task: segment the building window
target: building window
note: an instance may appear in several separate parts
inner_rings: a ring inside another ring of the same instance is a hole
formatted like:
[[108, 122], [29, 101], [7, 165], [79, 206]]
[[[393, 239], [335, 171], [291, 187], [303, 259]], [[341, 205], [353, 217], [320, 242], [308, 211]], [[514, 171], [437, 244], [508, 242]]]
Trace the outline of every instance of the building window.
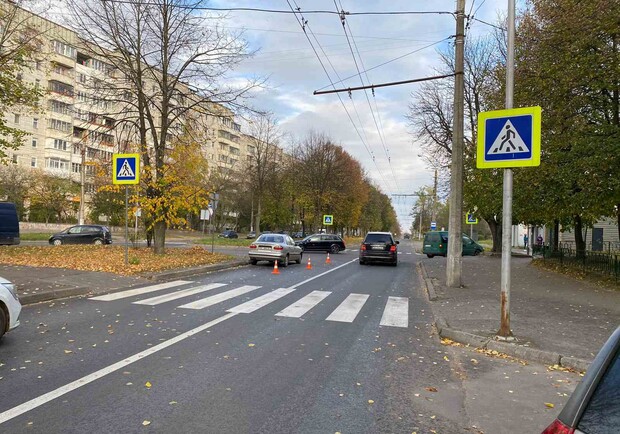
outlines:
[[86, 77], [86, 75], [80, 73], [78, 77], [78, 81], [83, 84], [85, 84], [87, 82]]
[[49, 168], [54, 169], [67, 170], [69, 162], [66, 160], [61, 159], [57, 158], [47, 158], [46, 161], [46, 167]]
[[66, 122], [55, 119], [50, 119], [49, 122], [49, 128], [68, 133], [72, 131], [72, 125], [70, 122]]
[[72, 97], [74, 96], [74, 90], [73, 86], [61, 82], [55, 81], [49, 81], [49, 90], [53, 92]]
[[36, 168], [37, 166], [37, 159], [36, 157], [32, 157], [31, 160], [31, 167], [32, 167]]
[[31, 143], [33, 148], [36, 148], [38, 143], [37, 140], [38, 139], [32, 139], [32, 142]]
[[23, 77], [23, 74], [22, 73], [18, 73], [16, 74], [16, 78], [18, 81], [22, 81]]
[[49, 109], [54, 112], [69, 115], [72, 113], [73, 106], [70, 104], [55, 100], [50, 100], [49, 103]]
[[41, 63], [40, 61], [36, 61], [35, 64], [35, 69], [40, 71], [41, 69]]
[[54, 139], [54, 146], [53, 144], [54, 149], [66, 151], [67, 149], [67, 141], [66, 141], [59, 139]]
[[39, 119], [37, 118], [33, 118], [33, 129], [38, 129], [38, 123]]
[[19, 124], [20, 120], [20, 115], [18, 114], [14, 114], [14, 122], [15, 124]]
[[52, 40], [53, 49], [55, 52], [64, 56], [74, 59], [76, 58], [76, 49], [73, 47], [69, 45], [56, 40], [54, 40], [53, 42]]
[[40, 88], [40, 79], [35, 79], [35, 86], [36, 88]]
[[75, 173], [80, 173], [81, 169], [81, 164], [77, 163], [72, 163], [72, 172]]
[[12, 157], [12, 162], [13, 164], [17, 164], [18, 162], [18, 158], [17, 154], [13, 154]]

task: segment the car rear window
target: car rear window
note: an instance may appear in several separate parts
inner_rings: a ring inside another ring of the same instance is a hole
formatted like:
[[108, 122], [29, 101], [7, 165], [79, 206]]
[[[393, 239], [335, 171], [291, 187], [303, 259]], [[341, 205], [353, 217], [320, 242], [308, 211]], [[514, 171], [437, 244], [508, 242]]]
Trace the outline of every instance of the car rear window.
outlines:
[[604, 376], [599, 383], [581, 419], [578, 424], [578, 429], [588, 434], [599, 434], [617, 432], [618, 427], [620, 427], [620, 351], [607, 370]]
[[366, 239], [365, 237], [364, 243], [378, 243], [391, 244], [394, 242], [393, 241], [391, 236], [387, 234], [367, 234]]
[[280, 236], [268, 235], [261, 235], [258, 239], [257, 241], [262, 242], [279, 243], [283, 243], [284, 241], [284, 237]]

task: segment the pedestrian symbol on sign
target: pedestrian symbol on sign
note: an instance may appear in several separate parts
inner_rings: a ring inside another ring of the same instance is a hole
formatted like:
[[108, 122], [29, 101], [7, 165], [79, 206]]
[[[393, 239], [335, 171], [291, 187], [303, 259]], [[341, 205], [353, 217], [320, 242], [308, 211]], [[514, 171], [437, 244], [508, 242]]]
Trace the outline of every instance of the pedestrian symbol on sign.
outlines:
[[131, 178], [135, 177], [135, 174], [130, 165], [127, 159], [125, 159], [117, 175], [117, 178]]
[[509, 118], [488, 151], [489, 154], [503, 154], [519, 152], [528, 152], [529, 148], [516, 130]]
[[333, 215], [324, 215], [323, 218], [323, 224], [326, 225], [333, 225]]

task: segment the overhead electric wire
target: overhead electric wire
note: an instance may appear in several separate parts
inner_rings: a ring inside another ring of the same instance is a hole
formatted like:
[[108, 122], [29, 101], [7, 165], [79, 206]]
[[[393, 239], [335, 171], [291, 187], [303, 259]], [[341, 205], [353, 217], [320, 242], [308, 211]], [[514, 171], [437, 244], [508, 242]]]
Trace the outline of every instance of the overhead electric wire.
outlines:
[[[362, 85], [365, 86], [364, 80], [354, 52], [350, 41], [353, 40], [360, 62], [362, 65], [362, 69], [365, 69], [362, 58], [347, 20], [345, 16], [344, 9], [340, 1], [340, 7], [341, 13], [340, 17], [344, 33], [348, 43], [352, 57]], [[364, 89], [364, 92], [378, 135], [388, 162], [389, 167], [392, 174], [393, 180], [397, 191], [401, 191], [391, 163], [391, 159], [387, 148], [385, 142], [382, 128], [379, 127], [376, 116], [366, 89]], [[333, 1], [338, 11], [338, 5], [335, 0]], [[375, 105], [378, 115], [378, 107], [375, 100]], [[366, 72], [366, 76], [369, 82], [368, 76]], [[374, 89], [373, 91], [373, 99], [374, 97]], [[348, 34], [347, 31], [347, 26], [348, 28]]]
[[[301, 27], [319, 62], [329, 81], [332, 82], [332, 87], [336, 88], [329, 73], [306, 31], [306, 27], [309, 23], [304, 19], [299, 7], [297, 7], [297, 11], [294, 15], [298, 23]], [[357, 134], [376, 167], [386, 187], [390, 187], [389, 186], [376, 162], [374, 155], [366, 142], [363, 138], [341, 97], [338, 93], [338, 98]], [[292, 11], [295, 11], [289, 0], [286, 1]], [[313, 36], [317, 42], [320, 48], [320, 44], [315, 36]], [[297, 14], [298, 12], [301, 17], [301, 21]], [[330, 58], [326, 56], [328, 62]]]

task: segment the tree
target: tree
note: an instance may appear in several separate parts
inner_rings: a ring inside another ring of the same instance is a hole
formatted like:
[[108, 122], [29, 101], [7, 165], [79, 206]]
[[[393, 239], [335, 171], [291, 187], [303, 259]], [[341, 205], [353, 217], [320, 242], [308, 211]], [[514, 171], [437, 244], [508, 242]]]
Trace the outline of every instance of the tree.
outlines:
[[[109, 74], [92, 84], [99, 98], [115, 104], [116, 110], [112, 115], [117, 121], [117, 126], [126, 132], [128, 145], [135, 143], [142, 155], [143, 177], [146, 187], [145, 198], [153, 204], [167, 203], [163, 196], [167, 188], [165, 174], [171, 140], [183, 132], [183, 125], [190, 120], [206, 123], [206, 116], [226, 117], [230, 116], [222, 106], [238, 107], [246, 93], [258, 84], [250, 79], [246, 85], [227, 86], [220, 82], [225, 76], [245, 55], [246, 45], [239, 35], [224, 32], [219, 24], [224, 18], [206, 14], [198, 8], [204, 3], [200, 0], [162, 0], [157, 2], [141, 1], [122, 3], [100, 0], [84, 1], [70, 0], [71, 25], [87, 41], [87, 48], [110, 63]], [[166, 227], [173, 222], [164, 217], [174, 215], [168, 210], [150, 206], [152, 212], [155, 253], [164, 253]]]
[[10, 164], [11, 165], [4, 166], [0, 165], [0, 199], [15, 203], [19, 220], [22, 219], [25, 213], [25, 203], [27, 199], [29, 190], [32, 183], [32, 175], [30, 171], [24, 170], [16, 165]]
[[26, 133], [18, 128], [10, 127], [6, 122], [5, 118], [9, 112], [19, 112], [23, 110], [34, 111], [39, 110], [39, 102], [42, 92], [40, 88], [23, 80], [23, 71], [33, 68], [36, 52], [41, 53], [41, 35], [42, 31], [30, 15], [21, 9], [22, 1], [0, 2], [0, 146], [0, 163], [6, 163], [8, 149], [18, 149], [23, 143]]
[[47, 173], [36, 169], [33, 173], [33, 182], [29, 191], [30, 207], [30, 221], [37, 221], [43, 220], [48, 223], [53, 219], [58, 223], [66, 220], [68, 216], [73, 215], [78, 205], [77, 199], [79, 192], [79, 185], [68, 178]]

